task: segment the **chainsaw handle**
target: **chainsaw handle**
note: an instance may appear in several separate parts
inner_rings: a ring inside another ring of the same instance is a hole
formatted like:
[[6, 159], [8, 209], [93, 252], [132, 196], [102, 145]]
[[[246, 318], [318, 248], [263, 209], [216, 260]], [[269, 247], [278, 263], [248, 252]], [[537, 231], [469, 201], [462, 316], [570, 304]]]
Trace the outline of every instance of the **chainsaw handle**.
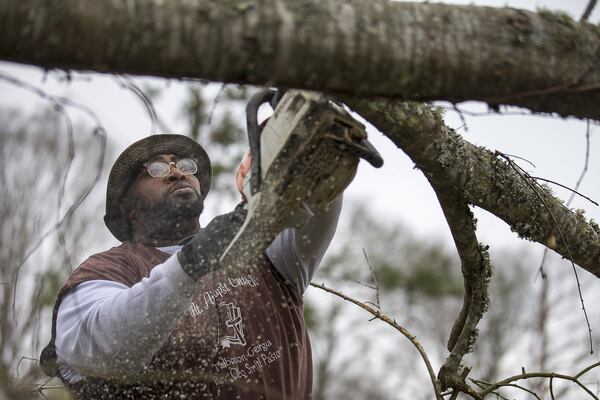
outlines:
[[[274, 110], [286, 91], [286, 89], [281, 89], [277, 90], [271, 89], [263, 89], [252, 95], [247, 104], [246, 109], [246, 116], [248, 140], [252, 157], [250, 184], [251, 194], [253, 195], [259, 192], [262, 181], [261, 166], [261, 129], [258, 123], [258, 110], [262, 104], [269, 103]], [[381, 156], [372, 144], [365, 138], [359, 142], [345, 143], [350, 145], [357, 156], [364, 159], [376, 168], [380, 168], [383, 164], [383, 160]]]
[[253, 195], [260, 191], [261, 179], [261, 173], [260, 168], [261, 162], [260, 139], [260, 128], [258, 122], [258, 111], [261, 105], [274, 100], [277, 93], [277, 91], [272, 89], [264, 89], [252, 95], [247, 104], [246, 109], [247, 132], [250, 149], [252, 155], [251, 172], [251, 194]]

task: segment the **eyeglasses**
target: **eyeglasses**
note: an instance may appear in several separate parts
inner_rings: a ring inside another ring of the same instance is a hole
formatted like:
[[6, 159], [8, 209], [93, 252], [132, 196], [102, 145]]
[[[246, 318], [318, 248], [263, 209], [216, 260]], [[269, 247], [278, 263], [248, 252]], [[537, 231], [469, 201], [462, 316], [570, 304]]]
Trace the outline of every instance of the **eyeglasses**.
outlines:
[[143, 165], [147, 170], [150, 176], [157, 178], [161, 177], [165, 177], [169, 175], [171, 169], [171, 165], [175, 165], [178, 170], [184, 175], [191, 175], [197, 173], [197, 165], [195, 161], [188, 158], [184, 158], [176, 162], [150, 161], [143, 164]]

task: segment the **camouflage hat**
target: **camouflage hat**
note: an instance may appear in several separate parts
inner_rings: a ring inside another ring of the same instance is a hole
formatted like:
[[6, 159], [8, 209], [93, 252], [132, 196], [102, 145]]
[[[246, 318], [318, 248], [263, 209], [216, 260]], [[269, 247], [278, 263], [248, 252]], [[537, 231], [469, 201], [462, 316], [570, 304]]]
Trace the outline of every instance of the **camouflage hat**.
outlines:
[[188, 157], [194, 159], [199, 167], [195, 175], [199, 179], [201, 195], [205, 198], [210, 189], [212, 178], [212, 171], [210, 159], [202, 146], [194, 140], [187, 136], [174, 134], [161, 134], [149, 136], [134, 143], [122, 152], [115, 162], [110, 172], [107, 188], [105, 224], [113, 235], [120, 241], [130, 240], [129, 224], [126, 218], [121, 212], [120, 204], [129, 187], [147, 160], [161, 154], [174, 154], [180, 157]]

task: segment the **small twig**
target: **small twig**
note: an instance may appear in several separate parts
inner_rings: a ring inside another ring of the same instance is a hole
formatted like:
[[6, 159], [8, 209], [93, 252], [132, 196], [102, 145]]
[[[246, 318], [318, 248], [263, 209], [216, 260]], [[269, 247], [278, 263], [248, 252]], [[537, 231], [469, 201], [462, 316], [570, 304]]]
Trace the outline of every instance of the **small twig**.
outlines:
[[121, 86], [131, 91], [142, 103], [146, 109], [151, 121], [151, 130], [150, 134], [156, 133], [156, 127], [157, 127], [164, 132], [171, 132], [164, 122], [159, 116], [156, 110], [152, 101], [140, 87], [132, 80], [126, 76], [122, 76], [118, 81]]
[[590, 345], [590, 354], [593, 354], [593, 344], [592, 331], [581, 289], [581, 286], [579, 278], [570, 249], [556, 218], [547, 204], [539, 192], [526, 176], [522, 173], [528, 174], [512, 161], [512, 159], [502, 152], [496, 151], [496, 154], [499, 155], [506, 160], [513, 169], [535, 193], [538, 198], [542, 203], [548, 212], [559, 234], [567, 252], [574, 272], [581, 304], [582, 304], [582, 308], [587, 325]]
[[[57, 211], [56, 215], [57, 221], [59, 221], [67, 181], [75, 155], [75, 149], [73, 133], [73, 125], [64, 107], [60, 104], [56, 106], [61, 110], [61, 114], [65, 116], [66, 130], [68, 141], [68, 155], [66, 164], [60, 186], [58, 194]], [[67, 247], [63, 227], [61, 226], [57, 231], [58, 234], [59, 244], [64, 254], [66, 263], [71, 271], [72, 269], [71, 258]]]
[[[536, 399], [541, 400], [539, 396], [535, 392], [520, 385], [519, 385], [511, 383], [501, 386], [504, 387], [514, 387], [529, 393], [535, 397]], [[481, 380], [477, 380], [471, 379], [472, 382], [482, 389], [485, 389], [491, 385], [493, 385], [489, 382]], [[502, 398], [504, 400], [509, 400], [508, 398], [502, 395], [498, 392], [491, 392], [494, 394], [498, 397]]]
[[497, 115], [506, 116], [534, 116], [538, 117], [555, 118], [550, 115], [540, 114], [536, 114], [532, 112], [528, 111], [494, 111], [478, 112], [465, 110], [458, 107], [459, 106], [451, 102], [452, 106], [449, 106], [442, 104], [438, 106], [441, 107], [445, 109], [445, 110], [454, 111], [457, 109], [465, 115], [475, 117], [480, 117], [499, 116]]
[[575, 378], [578, 379], [583, 375], [590, 371], [590, 370], [600, 366], [600, 362], [597, 362], [585, 368], [575, 375]]
[[374, 289], [376, 290], [376, 307], [381, 310], [380, 293], [380, 287], [376, 277], [374, 269], [368, 257], [366, 250], [363, 248], [362, 250], [366, 261], [372, 276], [375, 285]]
[[535, 392], [520, 385], [514, 384], [508, 384], [503, 386], [508, 387], [514, 387], [524, 391], [530, 394], [536, 398], [537, 400], [541, 400], [541, 398]]
[[207, 124], [210, 127], [212, 123], [212, 119], [217, 106], [221, 99], [226, 87], [226, 84], [222, 84], [214, 98], [210, 113], [209, 112]]
[[586, 368], [574, 376], [565, 375], [552, 372], [544, 372], [522, 373], [518, 375], [515, 375], [498, 382], [491, 384], [479, 394], [484, 397], [488, 394], [503, 386], [507, 386], [518, 380], [524, 380], [534, 378], [541, 378], [560, 379], [574, 382], [594, 399], [599, 400], [597, 396], [588, 388], [584, 384], [579, 381], [579, 377], [590, 370], [600, 365], [600, 363], [596, 363]]
[[536, 280], [538, 275], [542, 275], [541, 276], [543, 280], [547, 278], [547, 276], [544, 270], [545, 261], [548, 253], [548, 247], [544, 247], [544, 250], [541, 262], [538, 270], [538, 274], [537, 276], [536, 274]]
[[505, 154], [507, 156], [521, 160], [526, 162], [532, 166], [534, 168], [536, 168], [535, 164], [529, 160], [523, 157], [512, 154], [506, 153], [502, 153]]
[[[488, 387], [489, 387], [491, 383], [480, 380], [477, 380], [470, 378], [471, 381], [481, 389], [484, 390]], [[497, 399], [498, 398], [499, 398], [503, 400], [511, 400], [500, 393], [496, 391], [494, 391], [489, 394], [495, 394]]]
[[434, 391], [437, 400], [444, 400], [437, 384], [437, 380], [433, 369], [426, 352], [415, 336], [411, 334], [408, 330], [397, 323], [395, 319], [393, 319], [386, 315], [381, 313], [378, 309], [371, 307], [366, 304], [344, 294], [334, 289], [328, 287], [323, 284], [310, 283], [310, 285], [335, 295], [358, 306], [370, 313], [376, 318], [381, 320], [394, 328], [407, 338], [420, 354], [426, 366]]
[[64, 389], [64, 386], [60, 385], [55, 385], [57, 386], [48, 386], [40, 387], [39, 390], [43, 390], [60, 389]]
[[368, 288], [374, 290], [376, 290], [376, 287], [372, 285], [370, 285], [366, 283], [353, 279], [352, 278], [352, 282], [353, 282], [360, 285]]
[[[599, 206], [600, 204], [588, 197], [582, 194], [575, 189], [572, 189], [567, 186], [552, 180], [535, 176], [529, 176], [533, 179], [542, 181], [557, 185], [572, 192], [571, 197], [565, 206], [569, 207], [568, 206], [572, 199], [574, 195], [578, 195], [583, 198], [587, 200], [597, 206]], [[586, 166], [586, 171], [587, 169], [587, 164]], [[579, 184], [581, 182], [578, 182], [578, 186]]]
[[[64, 225], [60, 225], [62, 226], [57, 230], [59, 245], [64, 253], [65, 263], [70, 274], [73, 270], [73, 267], [70, 254], [66, 243], [66, 238], [63, 229]], [[60, 218], [60, 215], [57, 217]]]
[[46, 390], [57, 390], [64, 389], [64, 385], [54, 385], [50, 386], [47, 384], [55, 378], [50, 378], [44, 382], [30, 389], [25, 388], [25, 393], [28, 395], [33, 396], [37, 394], [45, 398], [46, 399], [48, 399], [44, 392]]
[[38, 359], [24, 356], [22, 356], [20, 360], [18, 362], [16, 368], [16, 374], [18, 378], [19, 376], [19, 368], [22, 361], [24, 360], [37, 361], [35, 362], [39, 361]]
[[[586, 152], [584, 166], [576, 184], [575, 189], [567, 202], [566, 206], [568, 207], [571, 203], [583, 179], [587, 172], [589, 163], [590, 145], [590, 122], [591, 121], [587, 120], [586, 133]], [[594, 202], [597, 206], [599, 204]]]
[[[586, 152], [584, 166], [582, 171], [577, 181], [574, 189], [567, 188], [563, 185], [559, 184], [558, 185], [572, 191], [571, 195], [566, 204], [566, 206], [568, 209], [575, 196], [575, 194], [578, 194], [591, 202], [596, 205], [599, 204], [583, 195], [582, 195], [577, 191], [588, 169], [589, 160], [590, 142], [590, 122], [591, 121], [587, 120], [586, 133]], [[549, 250], [548, 247], [545, 247], [539, 269], [539, 273], [542, 277], [542, 279], [546, 279], [546, 275], [544, 270], [544, 266], [547, 255]], [[553, 386], [552, 385], [553, 381], [551, 377], [550, 382], [550, 392], [552, 400], [554, 400]], [[540, 178], [533, 178], [536, 179], [542, 179]], [[550, 182], [553, 183], [557, 182]]]
[[56, 70], [51, 70], [45, 71], [43, 81], [46, 82], [47, 75], [53, 76], [58, 82], [69, 84], [73, 82], [84, 82], [88, 83], [92, 81], [92, 77], [87, 75], [79, 74], [73, 74], [73, 71], [66, 71], [58, 69], [54, 69]]
[[[465, 110], [457, 107], [454, 103], [449, 103], [453, 106], [442, 104], [436, 106], [449, 111], [454, 111], [456, 106], [463, 114], [468, 116], [475, 117], [484, 117], [507, 116], [524, 116], [540, 118], [545, 118], [555, 120], [556, 116], [555, 114], [534, 112], [530, 111], [502, 111], [488, 106], [488, 111], [481, 112]], [[590, 123], [596, 125], [600, 124], [600, 122], [593, 121]], [[499, 107], [502, 105], [498, 105]]]
[[595, 6], [596, 6], [597, 0], [590, 0], [587, 5], [580, 19], [580, 22], [587, 22], [587, 21], [591, 14]]
[[156, 128], [158, 124], [158, 120], [156, 112], [152, 103], [142, 90], [133, 82], [126, 77], [116, 77], [115, 79], [120, 86], [132, 92], [142, 103], [151, 121], [150, 135], [156, 132]]
[[462, 126], [456, 129], [457, 130], [458, 130], [464, 127], [465, 128], [465, 132], [468, 133], [469, 131], [468, 125], [462, 110], [459, 109], [455, 103], [453, 103], [453, 109], [459, 116], [463, 124]]
[[67, 159], [66, 166], [64, 170], [59, 189], [58, 195], [58, 199], [57, 214], [60, 214], [60, 211], [65, 192], [65, 188], [70, 169], [75, 156], [75, 148], [73, 134], [73, 126], [71, 120], [66, 112], [65, 108], [60, 103], [56, 103], [54, 107], [56, 111], [60, 112], [61, 115], [65, 116], [66, 131], [68, 144], [67, 147]]
[[551, 397], [552, 400], [555, 400], [554, 392], [553, 387], [553, 383], [554, 377], [551, 377], [550, 380], [549, 385], [549, 389]]

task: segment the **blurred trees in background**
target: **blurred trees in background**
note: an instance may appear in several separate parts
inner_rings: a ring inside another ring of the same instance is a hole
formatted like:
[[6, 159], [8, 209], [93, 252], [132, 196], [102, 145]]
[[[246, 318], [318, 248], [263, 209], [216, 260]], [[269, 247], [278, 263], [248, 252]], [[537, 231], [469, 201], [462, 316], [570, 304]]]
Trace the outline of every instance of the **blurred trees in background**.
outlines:
[[[86, 196], [96, 176], [103, 157], [102, 138], [90, 128], [77, 125], [70, 142], [68, 122], [62, 119], [66, 116], [51, 109], [40, 110], [31, 115], [26, 115], [14, 110], [0, 109], [0, 149], [3, 161], [0, 170], [0, 230], [2, 245], [0, 249], [0, 398], [25, 398], [29, 395], [35, 395], [40, 382], [46, 381], [37, 363], [38, 356], [50, 337], [51, 312], [57, 292], [64, 283], [72, 268], [86, 256], [90, 245], [102, 237], [102, 222], [98, 218], [103, 207], [101, 196], [91, 196], [76, 209], [71, 207]], [[75, 211], [69, 218], [64, 218], [70, 211]]]

